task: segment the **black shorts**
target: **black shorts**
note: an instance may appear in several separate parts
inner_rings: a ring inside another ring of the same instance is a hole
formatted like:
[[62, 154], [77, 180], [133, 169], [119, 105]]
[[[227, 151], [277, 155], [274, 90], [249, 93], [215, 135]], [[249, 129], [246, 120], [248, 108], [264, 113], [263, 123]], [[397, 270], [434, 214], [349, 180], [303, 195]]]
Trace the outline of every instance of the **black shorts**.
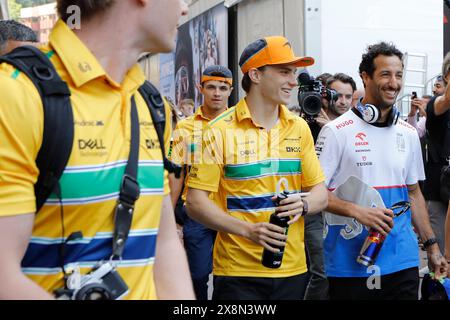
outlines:
[[[419, 280], [419, 276], [418, 267], [407, 269], [380, 277], [380, 284], [379, 288], [369, 289], [367, 277], [328, 277], [329, 285], [329, 294], [331, 300], [418, 300]], [[371, 281], [372, 287], [375, 282]]]
[[296, 276], [277, 278], [255, 277], [214, 276], [213, 289], [214, 287], [212, 300], [302, 300], [304, 296], [309, 277], [307, 272]]

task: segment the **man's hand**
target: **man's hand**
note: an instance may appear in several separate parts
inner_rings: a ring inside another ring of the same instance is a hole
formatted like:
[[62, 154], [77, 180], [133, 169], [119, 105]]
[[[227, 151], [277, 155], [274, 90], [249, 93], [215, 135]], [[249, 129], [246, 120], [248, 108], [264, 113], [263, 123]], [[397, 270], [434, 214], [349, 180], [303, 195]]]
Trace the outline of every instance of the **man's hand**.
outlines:
[[275, 253], [281, 251], [277, 248], [274, 248], [273, 246], [282, 247], [286, 245], [287, 235], [285, 235], [285, 229], [274, 224], [267, 222], [262, 222], [258, 223], [255, 223], [250, 226], [250, 230], [247, 238], [256, 243], [262, 246], [268, 250]]
[[318, 123], [319, 126], [322, 127], [327, 124], [330, 120], [328, 116], [324, 110], [325, 109], [321, 109], [320, 112], [315, 119], [316, 123]]
[[411, 105], [410, 112], [409, 111], [408, 117], [412, 117], [416, 115], [418, 111], [420, 116], [426, 116], [426, 102], [424, 99], [416, 98], [411, 101]]
[[[290, 225], [296, 222], [301, 217], [303, 210], [303, 203], [301, 200], [302, 198], [300, 194], [291, 194], [287, 198], [280, 201], [280, 204], [275, 210], [279, 217], [283, 217], [294, 216], [288, 223]], [[272, 199], [273, 202], [276, 198], [276, 195]]]
[[448, 272], [447, 274], [448, 265], [445, 258], [442, 255], [438, 246], [435, 244], [428, 248], [427, 253], [428, 260], [430, 268], [431, 268], [434, 273], [433, 279], [437, 279], [438, 280], [447, 277]]
[[373, 208], [366, 208], [360, 207], [355, 213], [355, 219], [359, 222], [364, 225], [372, 228], [376, 230], [385, 236], [391, 231], [394, 226], [394, 222], [393, 219], [394, 215], [392, 211], [388, 209], [375, 207]]
[[419, 99], [420, 102], [418, 106], [419, 114], [419, 116], [424, 117], [426, 117], [427, 116], [426, 111], [427, 101], [424, 99]]

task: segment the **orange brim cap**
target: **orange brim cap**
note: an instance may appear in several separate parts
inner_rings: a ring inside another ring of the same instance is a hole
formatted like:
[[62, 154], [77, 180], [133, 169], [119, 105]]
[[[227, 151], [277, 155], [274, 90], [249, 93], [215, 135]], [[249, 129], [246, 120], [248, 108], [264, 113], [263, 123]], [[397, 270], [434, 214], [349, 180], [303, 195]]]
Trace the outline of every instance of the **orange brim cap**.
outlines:
[[244, 74], [253, 68], [258, 68], [267, 65], [278, 65], [289, 64], [294, 65], [297, 67], [306, 67], [314, 64], [314, 59], [311, 57], [299, 57], [295, 56], [290, 43], [285, 37], [277, 36], [272, 36], [257, 40], [245, 48], [241, 56], [239, 63], [241, 69]]

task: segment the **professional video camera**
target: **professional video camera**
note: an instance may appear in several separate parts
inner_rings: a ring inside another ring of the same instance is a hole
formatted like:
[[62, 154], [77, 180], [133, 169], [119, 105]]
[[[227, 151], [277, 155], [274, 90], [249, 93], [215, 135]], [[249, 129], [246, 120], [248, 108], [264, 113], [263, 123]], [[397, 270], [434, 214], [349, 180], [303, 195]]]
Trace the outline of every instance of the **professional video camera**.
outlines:
[[299, 84], [298, 99], [299, 105], [302, 111], [305, 115], [308, 120], [312, 120], [319, 114], [322, 107], [322, 98], [326, 99], [331, 105], [338, 99], [338, 95], [335, 90], [329, 89], [322, 85], [321, 81], [316, 80], [304, 69], [299, 75], [297, 79]]

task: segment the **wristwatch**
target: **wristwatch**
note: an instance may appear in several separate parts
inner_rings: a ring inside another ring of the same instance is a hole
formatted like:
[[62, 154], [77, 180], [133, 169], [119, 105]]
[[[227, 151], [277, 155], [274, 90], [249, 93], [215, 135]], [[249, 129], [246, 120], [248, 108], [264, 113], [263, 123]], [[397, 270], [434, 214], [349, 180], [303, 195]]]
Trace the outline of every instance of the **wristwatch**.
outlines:
[[308, 213], [308, 203], [305, 199], [301, 199], [303, 203], [303, 208], [301, 216], [303, 217], [304, 216]]
[[426, 249], [432, 245], [438, 242], [439, 241], [435, 238], [431, 238], [429, 239], [424, 242], [423, 243], [423, 247]]

